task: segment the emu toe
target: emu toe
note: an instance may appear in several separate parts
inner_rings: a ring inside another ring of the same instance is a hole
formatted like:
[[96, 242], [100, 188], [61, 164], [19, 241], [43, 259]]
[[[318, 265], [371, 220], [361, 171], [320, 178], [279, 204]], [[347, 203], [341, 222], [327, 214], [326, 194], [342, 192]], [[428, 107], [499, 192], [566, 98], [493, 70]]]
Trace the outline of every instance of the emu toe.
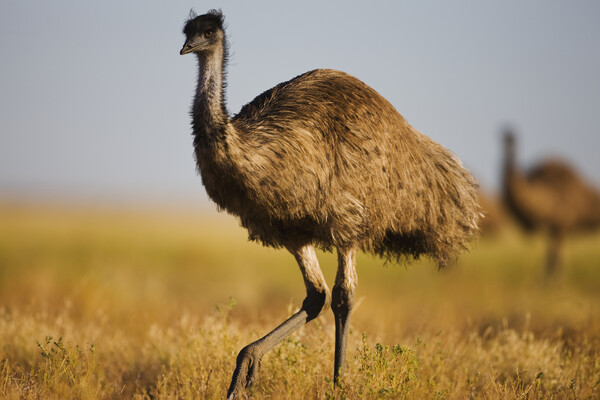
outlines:
[[260, 362], [262, 357], [258, 354], [256, 350], [250, 345], [241, 350], [237, 358], [235, 371], [234, 371], [228, 392], [227, 399], [230, 400], [237, 398], [242, 389], [250, 387], [255, 381], [260, 369]]

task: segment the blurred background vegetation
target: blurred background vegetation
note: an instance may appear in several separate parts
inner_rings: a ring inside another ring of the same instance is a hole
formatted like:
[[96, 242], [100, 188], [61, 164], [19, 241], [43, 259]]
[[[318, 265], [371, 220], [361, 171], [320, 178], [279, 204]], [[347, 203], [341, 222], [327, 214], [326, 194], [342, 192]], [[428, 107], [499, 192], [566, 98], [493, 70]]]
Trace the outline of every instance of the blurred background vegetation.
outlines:
[[[303, 281], [294, 260], [286, 251], [265, 248], [246, 240], [246, 234], [233, 217], [199, 209], [169, 210], [3, 203], [0, 208], [0, 346], [0, 393], [6, 398], [134, 398], [193, 398], [199, 393], [208, 398], [222, 398], [234, 366], [235, 354], [246, 343], [261, 336], [299, 307], [304, 295]], [[349, 383], [344, 392], [333, 392], [328, 380], [332, 369], [333, 319], [329, 312], [294, 335], [265, 359], [258, 385], [253, 390], [258, 397], [285, 398], [393, 398], [409, 395], [430, 397], [439, 392], [442, 398], [486, 397], [499, 399], [531, 392], [538, 398], [554, 395], [596, 398], [599, 394], [600, 370], [600, 235], [594, 234], [570, 238], [566, 243], [564, 268], [552, 278], [545, 275], [545, 239], [539, 235], [524, 236], [508, 219], [501, 216], [456, 264], [441, 272], [426, 258], [405, 266], [389, 264], [365, 254], [358, 255], [359, 280], [349, 350]], [[327, 281], [333, 282], [336, 264], [334, 254], [318, 253]]]

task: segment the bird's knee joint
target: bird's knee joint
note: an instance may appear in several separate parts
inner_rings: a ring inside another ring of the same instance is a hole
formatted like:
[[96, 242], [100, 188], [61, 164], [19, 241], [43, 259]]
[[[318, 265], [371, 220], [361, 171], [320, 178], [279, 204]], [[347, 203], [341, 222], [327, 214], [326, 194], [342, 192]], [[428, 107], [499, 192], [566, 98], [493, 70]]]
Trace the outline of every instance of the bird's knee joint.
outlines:
[[303, 303], [302, 308], [308, 313], [309, 319], [313, 319], [317, 317], [322, 312], [330, 307], [331, 301], [331, 295], [328, 289], [323, 290], [318, 290], [310, 291], [305, 299]]
[[342, 286], [334, 286], [332, 293], [332, 299], [331, 306], [332, 310], [335, 315], [348, 315], [353, 307], [354, 288], [346, 288]]

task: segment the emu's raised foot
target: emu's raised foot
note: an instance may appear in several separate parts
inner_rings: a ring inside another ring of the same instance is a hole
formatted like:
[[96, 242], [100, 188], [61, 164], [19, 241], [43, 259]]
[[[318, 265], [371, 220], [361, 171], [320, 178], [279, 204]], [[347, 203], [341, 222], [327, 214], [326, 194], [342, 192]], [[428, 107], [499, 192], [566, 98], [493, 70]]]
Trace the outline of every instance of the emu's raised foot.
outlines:
[[251, 344], [241, 350], [237, 358], [236, 364], [236, 368], [233, 374], [231, 383], [228, 391], [227, 398], [228, 400], [237, 399], [242, 389], [250, 387], [256, 379], [260, 366], [261, 356]]

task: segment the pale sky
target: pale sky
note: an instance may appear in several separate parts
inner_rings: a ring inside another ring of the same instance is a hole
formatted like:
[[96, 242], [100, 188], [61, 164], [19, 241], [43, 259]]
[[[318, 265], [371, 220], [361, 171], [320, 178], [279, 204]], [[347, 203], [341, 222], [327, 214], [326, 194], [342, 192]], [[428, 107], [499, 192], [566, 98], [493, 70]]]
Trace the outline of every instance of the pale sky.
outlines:
[[196, 80], [195, 57], [178, 55], [184, 40], [181, 29], [191, 7], [199, 14], [211, 8], [221, 8], [226, 18], [231, 51], [228, 72], [228, 108], [231, 115], [263, 91], [310, 69], [322, 67], [340, 69], [358, 77], [386, 97], [414, 127], [454, 151], [487, 189], [497, 189], [499, 181], [501, 127], [510, 124], [519, 135], [519, 160], [525, 167], [547, 155], [558, 155], [570, 161], [590, 181], [600, 186], [600, 1], [380, 1], [358, 2], [328, 1], [223, 1], [210, 3], [182, 1], [120, 1], [86, 2], [77, 1], [1, 0], [0, 13], [0, 197], [44, 195], [102, 199], [125, 198], [151, 202], [171, 199], [203, 202], [206, 198], [193, 159], [189, 110]]

